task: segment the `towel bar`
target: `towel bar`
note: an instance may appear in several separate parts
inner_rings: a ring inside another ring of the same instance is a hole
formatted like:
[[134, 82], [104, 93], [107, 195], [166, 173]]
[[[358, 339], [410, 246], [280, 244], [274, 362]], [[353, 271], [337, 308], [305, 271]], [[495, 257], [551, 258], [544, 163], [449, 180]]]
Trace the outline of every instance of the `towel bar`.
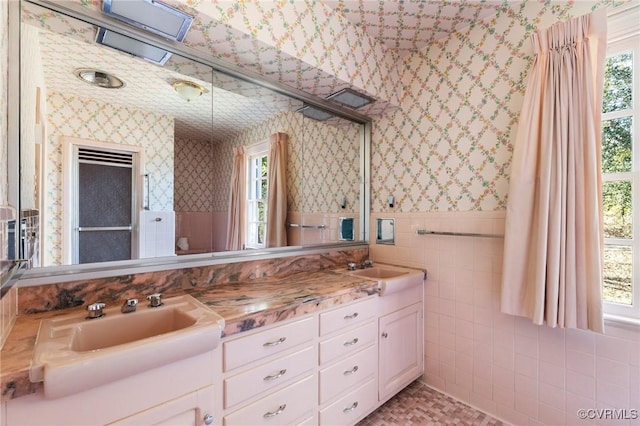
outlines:
[[295, 227], [307, 229], [326, 229], [326, 225], [307, 225], [291, 223], [288, 225], [291, 227]]
[[468, 233], [458, 232], [434, 231], [427, 230], [423, 229], [418, 229], [417, 232], [418, 235], [433, 235], [456, 236], [476, 237], [491, 238], [503, 238], [503, 235], [495, 234]]

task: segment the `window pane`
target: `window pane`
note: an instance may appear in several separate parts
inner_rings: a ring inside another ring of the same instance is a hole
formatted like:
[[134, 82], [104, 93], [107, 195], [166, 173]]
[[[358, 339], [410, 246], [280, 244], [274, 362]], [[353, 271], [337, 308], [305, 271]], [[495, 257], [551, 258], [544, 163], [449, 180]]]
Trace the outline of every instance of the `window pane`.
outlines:
[[266, 229], [264, 224], [259, 224], [258, 227], [258, 243], [260, 244], [264, 244], [265, 240], [265, 229]]
[[262, 163], [261, 168], [261, 175], [262, 177], [266, 177], [268, 172], [268, 158], [269, 157], [265, 156], [261, 158]]
[[604, 301], [628, 305], [632, 305], [632, 286], [631, 282], [632, 276], [632, 248], [628, 246], [612, 245], [605, 245], [604, 250], [604, 276], [603, 297]]
[[621, 118], [603, 121], [602, 126], [602, 173], [627, 172], [631, 171], [632, 157], [632, 136], [631, 132], [632, 126], [632, 117], [623, 117]]
[[630, 181], [615, 181], [613, 182], [604, 182], [603, 187], [604, 232], [606, 238], [632, 238], [632, 185]]
[[603, 101], [603, 112], [608, 112], [621, 110], [631, 108], [632, 103], [633, 61], [631, 52], [628, 52], [607, 58], [605, 66], [605, 75]]

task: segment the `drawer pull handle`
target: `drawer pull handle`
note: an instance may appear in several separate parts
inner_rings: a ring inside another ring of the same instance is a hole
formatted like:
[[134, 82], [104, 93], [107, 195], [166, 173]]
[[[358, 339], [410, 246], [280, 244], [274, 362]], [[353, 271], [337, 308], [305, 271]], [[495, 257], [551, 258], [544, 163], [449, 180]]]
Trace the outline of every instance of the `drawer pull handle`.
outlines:
[[359, 368], [356, 364], [351, 370], [347, 370], [342, 373], [345, 375], [349, 375], [353, 374], [358, 371], [358, 367]]
[[270, 347], [279, 345], [285, 342], [286, 338], [287, 337], [282, 337], [277, 340], [269, 342], [264, 343], [263, 346], [266, 347]]
[[353, 340], [344, 342], [344, 344], [343, 345], [348, 347], [349, 346], [355, 345], [359, 340], [358, 338], [354, 338]]
[[347, 320], [353, 319], [357, 317], [358, 316], [358, 312], [354, 312], [353, 314], [344, 316], [344, 319]]
[[348, 413], [353, 411], [357, 408], [358, 404], [358, 402], [356, 401], [349, 407], [343, 409], [343, 413]]
[[281, 369], [277, 374], [265, 376], [263, 380], [265, 381], [269, 381], [277, 379], [281, 377], [285, 374], [287, 370], [285, 369]]
[[268, 412], [263, 415], [264, 418], [269, 418], [274, 417], [280, 414], [285, 410], [286, 406], [286, 404], [283, 404], [279, 406], [277, 410], [272, 412]]
[[383, 332], [382, 335], [383, 338], [388, 338], [388, 334], [387, 332]]

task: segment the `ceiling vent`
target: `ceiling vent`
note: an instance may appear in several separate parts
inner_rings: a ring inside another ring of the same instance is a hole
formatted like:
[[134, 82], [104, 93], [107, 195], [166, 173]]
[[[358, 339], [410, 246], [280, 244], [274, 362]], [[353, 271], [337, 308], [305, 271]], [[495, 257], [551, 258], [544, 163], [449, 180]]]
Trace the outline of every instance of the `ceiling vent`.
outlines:
[[328, 96], [327, 99], [345, 106], [350, 107], [356, 109], [374, 102], [373, 98], [367, 96], [357, 92], [351, 89], [346, 88]]
[[102, 9], [105, 13], [115, 18], [137, 27], [154, 33], [166, 38], [177, 41], [183, 40], [190, 26], [193, 21], [193, 17], [179, 10], [154, 0], [140, 0], [136, 1], [126, 0], [103, 0]]
[[334, 117], [334, 115], [326, 111], [309, 105], [306, 105], [296, 111], [299, 112], [306, 117], [319, 121], [325, 121], [329, 119]]
[[170, 52], [160, 48], [103, 28], [99, 28], [96, 38], [97, 43], [113, 48], [121, 51], [147, 60], [158, 65], [164, 65], [171, 56]]

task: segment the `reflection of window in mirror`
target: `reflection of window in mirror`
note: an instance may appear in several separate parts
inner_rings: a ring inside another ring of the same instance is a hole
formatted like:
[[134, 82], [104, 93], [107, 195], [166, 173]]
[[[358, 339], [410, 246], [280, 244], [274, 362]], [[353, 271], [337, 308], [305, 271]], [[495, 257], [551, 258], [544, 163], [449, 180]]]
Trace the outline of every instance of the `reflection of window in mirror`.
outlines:
[[265, 248], [265, 240], [267, 216], [267, 195], [268, 159], [268, 145], [266, 141], [254, 146], [248, 151], [248, 163], [247, 167], [248, 175], [246, 227], [247, 228], [245, 248]]

